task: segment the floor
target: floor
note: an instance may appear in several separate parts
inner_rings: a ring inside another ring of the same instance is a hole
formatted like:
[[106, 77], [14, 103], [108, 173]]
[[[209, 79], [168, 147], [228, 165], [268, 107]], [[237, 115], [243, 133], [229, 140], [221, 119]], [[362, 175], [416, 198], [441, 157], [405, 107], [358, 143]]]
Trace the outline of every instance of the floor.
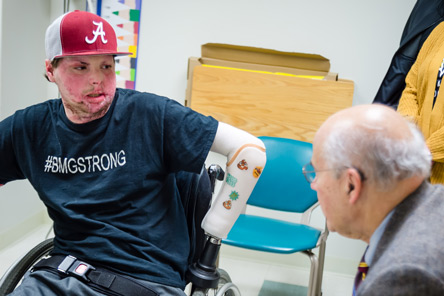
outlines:
[[[236, 258], [224, 257], [222, 253], [218, 266], [228, 271], [231, 278], [241, 292], [243, 296], [258, 296], [265, 281], [269, 281], [288, 284], [303, 286], [308, 283], [308, 270], [300, 268], [291, 268], [280, 265], [273, 265], [256, 262], [247, 261]], [[50, 227], [48, 224], [40, 227], [28, 235], [26, 239], [22, 240], [7, 248], [0, 251], [0, 275], [4, 274], [8, 267], [14, 263], [16, 259], [21, 257], [31, 248], [43, 240], [46, 236]], [[324, 272], [322, 292], [324, 296], [336, 296], [351, 295], [352, 291], [353, 277], [345, 275]]]

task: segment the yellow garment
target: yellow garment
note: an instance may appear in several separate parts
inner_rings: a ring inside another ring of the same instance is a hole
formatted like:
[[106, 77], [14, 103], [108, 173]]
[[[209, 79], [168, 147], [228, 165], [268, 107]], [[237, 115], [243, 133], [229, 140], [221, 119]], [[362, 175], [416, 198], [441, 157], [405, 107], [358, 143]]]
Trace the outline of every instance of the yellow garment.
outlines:
[[434, 164], [432, 168], [431, 179], [431, 183], [444, 183], [444, 86], [441, 86], [434, 106], [433, 105], [434, 94], [437, 81], [437, 77], [444, 60], [444, 21], [435, 28], [424, 43], [419, 53], [415, 62], [406, 77], [406, 87], [403, 92], [398, 107], [398, 112], [414, 121], [420, 128], [426, 140], [427, 145], [431, 152]]

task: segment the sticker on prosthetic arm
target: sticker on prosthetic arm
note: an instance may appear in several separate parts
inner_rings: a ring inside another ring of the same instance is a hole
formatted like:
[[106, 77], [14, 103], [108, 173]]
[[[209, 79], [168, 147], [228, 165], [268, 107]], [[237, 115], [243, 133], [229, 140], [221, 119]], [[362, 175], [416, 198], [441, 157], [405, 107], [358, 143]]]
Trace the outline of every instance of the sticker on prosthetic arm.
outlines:
[[255, 186], [265, 165], [266, 159], [265, 149], [260, 146], [252, 144], [242, 146], [227, 164], [225, 181], [211, 207], [204, 219], [202, 223], [202, 228], [211, 235], [222, 239], [226, 237], [237, 219], [243, 210], [249, 197]]

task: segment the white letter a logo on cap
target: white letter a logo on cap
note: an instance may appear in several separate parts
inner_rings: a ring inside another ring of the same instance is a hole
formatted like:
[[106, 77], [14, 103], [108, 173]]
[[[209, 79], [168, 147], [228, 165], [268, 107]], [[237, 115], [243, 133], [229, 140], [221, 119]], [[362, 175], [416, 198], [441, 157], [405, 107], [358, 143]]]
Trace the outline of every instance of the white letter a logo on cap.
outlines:
[[105, 38], [105, 33], [103, 30], [103, 23], [101, 22], [97, 22], [93, 21], [93, 24], [97, 26], [97, 28], [96, 30], [92, 32], [94, 36], [92, 40], [89, 39], [87, 35], [85, 38], [85, 41], [89, 44], [90, 44], [94, 43], [97, 39], [99, 35], [100, 35], [102, 42], [102, 43], [106, 44], [107, 42], [107, 40]]

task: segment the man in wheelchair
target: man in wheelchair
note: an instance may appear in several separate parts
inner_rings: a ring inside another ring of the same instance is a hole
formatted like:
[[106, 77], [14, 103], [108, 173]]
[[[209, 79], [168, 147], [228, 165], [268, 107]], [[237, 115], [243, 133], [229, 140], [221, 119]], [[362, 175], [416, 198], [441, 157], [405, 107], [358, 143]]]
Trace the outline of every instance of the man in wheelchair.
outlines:
[[54, 224], [54, 248], [49, 259], [26, 275], [21, 285], [10, 295], [184, 295], [191, 241], [189, 236], [184, 204], [181, 200], [176, 178], [179, 172], [200, 173], [209, 150], [227, 156], [226, 179], [202, 223], [202, 227], [209, 236], [218, 239], [225, 238], [240, 213], [255, 185], [266, 161], [264, 145], [259, 139], [243, 131], [195, 112], [168, 98], [126, 89], [116, 89], [115, 56], [130, 54], [118, 51], [116, 36], [111, 25], [97, 15], [81, 11], [75, 11], [60, 16], [46, 30], [46, 78], [58, 86], [61, 98], [51, 100], [20, 110], [0, 123], [0, 184], [20, 179], [28, 179], [43, 201]]

